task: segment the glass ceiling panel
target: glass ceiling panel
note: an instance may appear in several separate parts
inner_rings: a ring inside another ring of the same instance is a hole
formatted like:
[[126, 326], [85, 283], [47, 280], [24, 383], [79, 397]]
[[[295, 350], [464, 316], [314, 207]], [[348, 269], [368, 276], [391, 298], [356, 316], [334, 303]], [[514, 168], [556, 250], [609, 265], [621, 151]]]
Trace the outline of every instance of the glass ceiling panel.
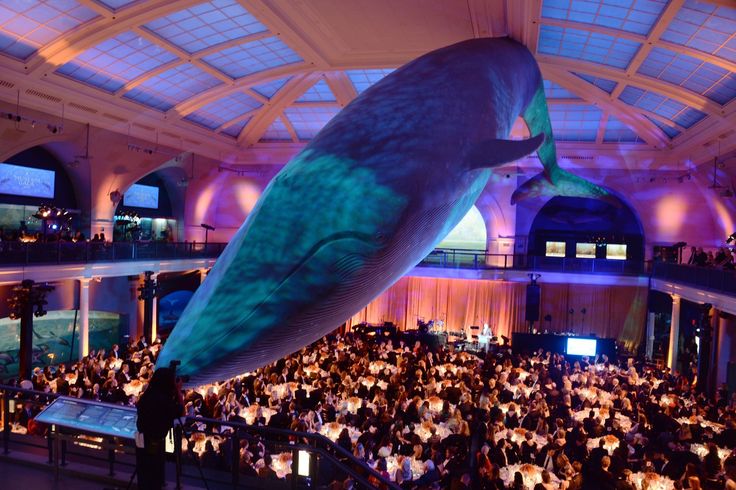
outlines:
[[25, 60], [41, 47], [53, 41], [81, 24], [97, 17], [94, 11], [78, 3], [74, 0], [46, 0], [36, 1], [14, 0], [0, 2], [0, 52], [18, 59]]
[[254, 109], [261, 107], [261, 103], [246, 94], [239, 92], [235, 92], [223, 98], [208, 104], [186, 116], [185, 119], [195, 122], [210, 129], [214, 129], [226, 122], [236, 118]]
[[541, 25], [540, 31], [538, 50], [541, 54], [555, 55], [573, 59], [583, 60], [623, 69], [627, 67], [639, 48], [642, 44], [626, 39], [613, 37], [608, 35], [585, 30], [545, 25]]
[[675, 122], [679, 125], [686, 128], [690, 127], [704, 118], [706, 114], [685, 105], [677, 101], [656, 93], [647, 91], [633, 86], [627, 86], [618, 98], [625, 103], [632, 106], [641, 108], [659, 115]]
[[675, 128], [674, 128], [663, 123], [656, 119], [652, 118], [648, 116], [644, 116], [656, 125], [671, 139], [672, 139], [682, 133]]
[[561, 141], [595, 141], [602, 114], [601, 110], [597, 107], [592, 105], [560, 105], [550, 104], [550, 117], [552, 124], [554, 139]]
[[395, 70], [393, 69], [366, 69], [364, 70], [346, 70], [346, 73], [353, 84], [358, 94], [359, 94]]
[[639, 69], [638, 73], [671, 83], [705, 96], [721, 105], [725, 105], [736, 97], [736, 74], [728, 71], [720, 67], [698, 59], [663, 48], [653, 48]]
[[258, 85], [252, 87], [253, 90], [259, 94], [270, 99], [292, 78], [290, 77], [275, 80]]
[[612, 93], [616, 86], [617, 82], [610, 80], [593, 76], [591, 75], [576, 73], [572, 73], [582, 79], [592, 84], [610, 94]]
[[118, 10], [128, 5], [135, 3], [138, 0], [96, 0], [114, 11]]
[[222, 133], [237, 139], [243, 129], [250, 120], [250, 117], [244, 120], [233, 124], [223, 129]]
[[281, 118], [277, 118], [268, 128], [260, 140], [264, 141], [292, 141], [292, 138], [287, 129]]
[[206, 62], [231, 77], [236, 79], [241, 77], [268, 69], [303, 61], [300, 56], [275, 36], [255, 41], [241, 45], [231, 47], [201, 58]]
[[572, 0], [544, 0], [542, 8], [542, 16], [544, 17], [598, 25], [606, 27], [644, 35], [648, 34], [667, 4], [667, 0], [623, 0], [614, 2], [610, 1]]
[[613, 115], [610, 115], [604, 131], [603, 141], [607, 143], [614, 142], [637, 143], [644, 143], [633, 130]]
[[72, 60], [57, 69], [57, 73], [68, 76], [76, 80], [113, 93], [124, 86], [128, 82], [151, 70], [178, 58], [173, 54], [132, 32], [126, 32], [104, 41], [96, 46], [85, 51]]
[[167, 111], [175, 105], [197, 94], [221, 84], [220, 80], [190, 64], [184, 64], [168, 70], [145, 81], [124, 95], [124, 97], [162, 111]]
[[662, 36], [662, 40], [689, 47], [724, 58], [732, 62], [736, 62], [736, 12], [736, 1], [733, 8], [719, 6], [700, 1], [688, 0], [679, 11]]
[[312, 138], [340, 111], [340, 107], [305, 107], [291, 106], [284, 111], [284, 115], [289, 119], [300, 140], [307, 140]]
[[262, 24], [235, 0], [213, 0], [157, 19], [145, 24], [145, 27], [178, 47], [190, 53], [194, 53], [217, 44], [246, 36], [252, 34], [267, 31], [266, 27]]
[[579, 99], [579, 97], [565, 88], [553, 82], [544, 79], [543, 83], [544, 85], [545, 95], [547, 99], [555, 99], [564, 98], [575, 99]]
[[326, 102], [336, 102], [336, 99], [332, 91], [329, 87], [325, 80], [321, 79], [316, 84], [311, 87], [301, 96], [295, 101], [300, 102], [317, 102], [321, 101]]

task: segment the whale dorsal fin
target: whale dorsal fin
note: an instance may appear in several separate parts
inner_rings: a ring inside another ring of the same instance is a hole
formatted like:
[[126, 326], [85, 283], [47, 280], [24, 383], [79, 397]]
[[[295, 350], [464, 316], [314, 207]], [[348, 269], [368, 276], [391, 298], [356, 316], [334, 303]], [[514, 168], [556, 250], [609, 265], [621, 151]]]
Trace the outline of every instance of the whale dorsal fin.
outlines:
[[524, 157], [534, 152], [541, 146], [545, 139], [545, 135], [541, 133], [531, 138], [523, 140], [493, 139], [484, 141], [476, 145], [469, 152], [466, 158], [466, 162], [468, 169], [475, 169], [493, 167], [514, 161]]

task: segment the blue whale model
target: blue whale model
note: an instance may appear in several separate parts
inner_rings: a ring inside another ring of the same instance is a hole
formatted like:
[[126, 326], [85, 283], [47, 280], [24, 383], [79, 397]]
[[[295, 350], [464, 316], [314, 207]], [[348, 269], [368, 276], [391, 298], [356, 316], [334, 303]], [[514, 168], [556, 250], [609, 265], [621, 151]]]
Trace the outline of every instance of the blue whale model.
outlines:
[[[179, 373], [190, 377], [189, 386], [224, 379], [259, 367], [295, 351], [335, 329], [420, 262], [466, 214], [487, 183], [492, 167], [519, 159], [538, 149], [545, 171], [520, 188], [512, 199], [547, 193], [603, 197], [607, 192], [558, 168], [540, 72], [532, 54], [522, 45], [509, 39], [475, 39], [433, 51], [401, 67], [361, 94], [328, 123], [274, 178], [182, 314], [158, 359], [159, 367], [180, 360]], [[524, 118], [533, 136], [527, 140], [508, 140], [510, 129], [519, 115]]]

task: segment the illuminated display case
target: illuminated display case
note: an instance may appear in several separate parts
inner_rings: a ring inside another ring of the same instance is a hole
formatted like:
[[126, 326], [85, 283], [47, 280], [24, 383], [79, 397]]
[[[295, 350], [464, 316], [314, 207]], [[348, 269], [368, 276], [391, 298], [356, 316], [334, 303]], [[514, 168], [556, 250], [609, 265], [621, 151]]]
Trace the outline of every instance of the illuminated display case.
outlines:
[[576, 243], [576, 258], [596, 258], [596, 243]]
[[627, 244], [606, 244], [606, 258], [610, 260], [627, 260]]
[[545, 250], [545, 256], [550, 257], [565, 257], [566, 251], [566, 242], [548, 241], [547, 240]]

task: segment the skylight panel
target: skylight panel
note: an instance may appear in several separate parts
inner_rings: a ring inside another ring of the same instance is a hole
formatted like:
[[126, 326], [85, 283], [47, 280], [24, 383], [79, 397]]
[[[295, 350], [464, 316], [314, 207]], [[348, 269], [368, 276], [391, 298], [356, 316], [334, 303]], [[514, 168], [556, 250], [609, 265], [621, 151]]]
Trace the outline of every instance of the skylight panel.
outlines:
[[261, 138], [262, 141], [292, 141], [292, 138], [287, 129], [281, 118], [276, 118], [271, 125], [270, 125]]
[[545, 95], [547, 99], [558, 99], [562, 98], [571, 99], [579, 99], [579, 97], [562, 86], [548, 80], [544, 80], [543, 83], [544, 85]]
[[686, 128], [690, 127], [704, 118], [706, 114], [672, 99], [656, 93], [647, 91], [633, 86], [627, 86], [622, 92], [619, 99], [626, 104], [646, 110], [673, 121], [679, 125]]
[[675, 128], [665, 124], [654, 118], [648, 116], [644, 116], [656, 125], [667, 135], [670, 140], [682, 133]]
[[207, 63], [233, 78], [239, 78], [268, 69], [303, 61], [299, 55], [276, 37], [271, 37], [264, 39], [258, 40], [241, 45], [230, 47], [202, 58]]
[[200, 69], [190, 64], [184, 64], [168, 70], [145, 81], [124, 95], [124, 97], [161, 111], [165, 111], [195, 95], [221, 84], [221, 81]]
[[270, 99], [292, 78], [290, 77], [280, 79], [271, 81], [261, 84], [252, 87], [252, 90], [265, 97]]
[[553, 134], [555, 139], [561, 141], [584, 141], [595, 142], [602, 114], [601, 110], [597, 107], [592, 105], [560, 105], [550, 104], [550, 117], [552, 124]]
[[191, 113], [184, 118], [211, 129], [216, 129], [224, 123], [262, 106], [261, 103], [246, 94], [240, 92], [236, 92], [204, 106]]
[[618, 38], [604, 34], [578, 29], [541, 25], [538, 49], [539, 53], [587, 61], [623, 69], [627, 66], [642, 44], [626, 39]]
[[686, 46], [736, 62], [736, 39], [733, 35], [736, 31], [736, 2], [733, 8], [711, 4], [700, 1], [688, 0], [671, 22], [661, 38], [666, 41], [681, 45]]
[[249, 35], [267, 31], [266, 27], [261, 23], [235, 0], [216, 0], [200, 4], [154, 20], [146, 24], [145, 27], [164, 39], [190, 53], [194, 53], [212, 46], [228, 41], [241, 38]]
[[603, 142], [607, 143], [612, 142], [639, 143], [644, 143], [633, 130], [616, 117], [612, 115], [610, 115], [604, 131]]
[[147, 72], [177, 59], [173, 54], [132, 32], [125, 32], [113, 38], [108, 39], [82, 53], [72, 60], [57, 69], [57, 73], [67, 76], [76, 80], [113, 93], [124, 86], [128, 82]]
[[618, 82], [603, 78], [597, 77], [591, 75], [576, 73], [573, 74], [592, 84], [610, 94], [612, 93], [616, 86]]
[[654, 48], [644, 61], [639, 69], [638, 73], [671, 83], [705, 96], [721, 105], [725, 105], [736, 97], [736, 73], [732, 73], [722, 68], [707, 62], [663, 48]]
[[542, 17], [597, 25], [643, 35], [648, 34], [658, 19], [667, 4], [667, 0], [626, 0], [617, 2], [588, 0], [544, 0], [542, 7]]
[[83, 23], [98, 17], [94, 11], [78, 3], [74, 0], [53, 0], [25, 1], [15, 0], [0, 2], [0, 52], [21, 60], [27, 59], [41, 47], [55, 40]]
[[237, 139], [238, 137], [251, 118], [250, 117], [244, 120], [233, 124], [223, 129], [222, 133]]
[[367, 69], [363, 70], [348, 70], [345, 72], [348, 76], [353, 84], [358, 94], [361, 93], [371, 86], [379, 81], [387, 75], [394, 71], [394, 69]]
[[110, 9], [116, 11], [127, 6], [136, 2], [138, 0], [96, 0], [101, 3]]
[[310, 140], [341, 110], [337, 107], [305, 107], [291, 106], [284, 111], [284, 114], [288, 119], [300, 140]]
[[297, 100], [297, 102], [336, 102], [335, 96], [324, 79], [320, 79], [316, 84], [311, 87], [301, 96]]

